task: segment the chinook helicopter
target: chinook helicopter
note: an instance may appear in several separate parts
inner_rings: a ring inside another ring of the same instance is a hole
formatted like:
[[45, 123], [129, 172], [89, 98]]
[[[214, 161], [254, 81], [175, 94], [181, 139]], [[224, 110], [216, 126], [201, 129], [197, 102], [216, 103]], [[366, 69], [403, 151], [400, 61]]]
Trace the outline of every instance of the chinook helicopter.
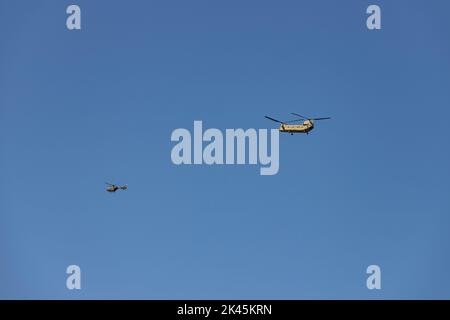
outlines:
[[[300, 118], [300, 119], [293, 120], [289, 121], [285, 121], [285, 122], [277, 120], [268, 116], [264, 117], [275, 122], [280, 123], [279, 131], [282, 132], [287, 132], [291, 134], [292, 135], [295, 133], [304, 133], [309, 134], [310, 131], [313, 130], [314, 126], [314, 121], [318, 120], [322, 120], [331, 119], [330, 117], [310, 118], [305, 117], [296, 113], [291, 113], [291, 114], [296, 116]], [[298, 124], [290, 125], [287, 123], [293, 123], [297, 122], [302, 121], [304, 122], [302, 124]]]
[[120, 189], [123, 190], [127, 190], [128, 188], [128, 186], [127, 185], [119, 186], [114, 184], [106, 183], [106, 182], [104, 183], [108, 185], [108, 187], [106, 189], [107, 192], [115, 192]]

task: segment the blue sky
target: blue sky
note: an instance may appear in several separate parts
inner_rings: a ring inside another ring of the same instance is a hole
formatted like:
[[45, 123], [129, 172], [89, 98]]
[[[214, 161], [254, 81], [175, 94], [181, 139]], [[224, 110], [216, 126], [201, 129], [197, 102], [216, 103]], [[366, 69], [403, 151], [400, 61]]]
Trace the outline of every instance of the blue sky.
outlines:
[[[66, 30], [66, 1], [0, 1], [0, 298], [76, 299], [107, 298], [140, 299], [311, 299], [450, 298], [450, 200], [449, 196], [450, 40], [449, 1], [236, 1], [73, 1], [82, 9], [82, 31]], [[333, 120], [321, 121], [310, 135], [280, 135], [280, 172], [274, 176], [260, 176], [258, 166], [174, 166], [171, 161], [171, 132], [178, 127], [192, 130], [193, 120], [202, 120], [205, 128], [276, 128], [264, 115], [287, 119], [291, 111], [310, 116], [331, 116]], [[382, 31], [369, 31], [366, 27], [366, 7], [377, 3], [382, 9]], [[82, 269], [82, 290], [67, 291], [65, 269], [73, 263]], [[367, 290], [365, 269], [375, 263], [382, 269], [382, 290]], [[104, 191], [105, 181], [129, 184], [129, 190], [111, 195]]]

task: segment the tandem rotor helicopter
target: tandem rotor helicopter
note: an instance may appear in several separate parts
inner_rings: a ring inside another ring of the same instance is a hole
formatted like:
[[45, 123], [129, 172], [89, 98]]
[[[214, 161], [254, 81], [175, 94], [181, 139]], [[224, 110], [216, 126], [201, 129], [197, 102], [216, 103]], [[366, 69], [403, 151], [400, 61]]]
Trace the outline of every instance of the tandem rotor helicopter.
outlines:
[[[296, 113], [290, 113], [300, 118], [298, 119], [289, 121], [285, 121], [285, 122], [277, 120], [268, 116], [264, 117], [275, 122], [280, 123], [279, 131], [282, 132], [287, 132], [291, 134], [292, 135], [295, 133], [304, 133], [309, 134], [310, 131], [313, 130], [314, 126], [314, 121], [318, 120], [322, 120], [331, 119], [331, 117], [309, 118], [308, 118]], [[302, 121], [304, 122], [302, 124], [298, 124], [290, 125], [287, 123], [291, 123]]]
[[120, 186], [113, 184], [112, 184], [105, 182], [106, 186], [107, 184], [108, 186], [106, 189], [107, 192], [115, 192], [120, 189], [123, 190], [127, 190], [128, 188], [128, 186], [126, 185]]

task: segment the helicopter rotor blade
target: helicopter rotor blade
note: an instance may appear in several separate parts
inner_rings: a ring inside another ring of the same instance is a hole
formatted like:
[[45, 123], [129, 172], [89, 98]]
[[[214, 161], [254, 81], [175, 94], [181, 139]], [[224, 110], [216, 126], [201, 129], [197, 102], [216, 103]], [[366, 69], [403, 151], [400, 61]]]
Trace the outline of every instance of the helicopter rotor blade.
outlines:
[[282, 122], [273, 118], [266, 116], [264, 117], [266, 118], [273, 121], [278, 123], [282, 124], [285, 122]]
[[104, 183], [111, 186], [113, 186], [115, 185], [107, 182]]
[[307, 120], [309, 119], [299, 114], [295, 113], [291, 113], [291, 114], [299, 117], [305, 120]]
[[313, 118], [310, 120], [320, 120], [331, 119], [331, 117], [323, 117], [319, 118]]

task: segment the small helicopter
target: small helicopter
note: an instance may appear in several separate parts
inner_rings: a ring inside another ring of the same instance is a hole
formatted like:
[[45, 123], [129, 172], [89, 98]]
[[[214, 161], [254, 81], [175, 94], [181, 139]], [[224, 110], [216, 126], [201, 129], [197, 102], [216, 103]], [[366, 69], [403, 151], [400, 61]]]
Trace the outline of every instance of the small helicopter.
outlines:
[[[301, 119], [299, 119], [283, 122], [267, 116], [264, 117], [275, 122], [280, 123], [279, 131], [282, 132], [287, 132], [291, 134], [292, 135], [295, 133], [304, 133], [309, 134], [310, 131], [313, 130], [314, 126], [314, 121], [319, 120], [331, 119], [330, 117], [310, 118], [305, 117], [296, 113], [291, 113], [291, 114], [296, 116], [300, 118]], [[290, 125], [287, 123], [291, 123], [298, 122], [303, 120], [303, 124]]]
[[128, 186], [127, 185], [119, 186], [114, 184], [106, 183], [106, 182], [104, 183], [108, 185], [108, 187], [106, 189], [107, 192], [115, 192], [120, 189], [123, 190], [127, 190], [128, 188]]

